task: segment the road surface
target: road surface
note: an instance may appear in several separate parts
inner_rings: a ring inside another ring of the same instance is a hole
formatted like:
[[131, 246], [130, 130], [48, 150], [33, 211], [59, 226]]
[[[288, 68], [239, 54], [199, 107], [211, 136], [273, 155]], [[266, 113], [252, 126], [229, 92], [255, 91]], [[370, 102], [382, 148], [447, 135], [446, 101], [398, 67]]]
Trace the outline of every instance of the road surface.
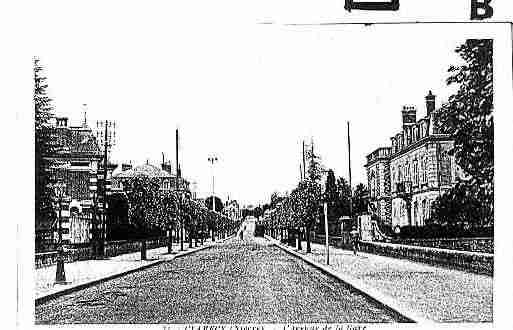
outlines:
[[247, 223], [243, 241], [238, 236], [214, 247], [72, 293], [36, 306], [35, 316], [37, 324], [90, 323], [304, 323], [327, 322], [332, 323], [355, 322], [397, 322], [404, 321], [401, 316], [354, 292], [334, 278], [328, 276], [304, 262], [284, 252], [263, 239], [252, 237], [253, 223]]

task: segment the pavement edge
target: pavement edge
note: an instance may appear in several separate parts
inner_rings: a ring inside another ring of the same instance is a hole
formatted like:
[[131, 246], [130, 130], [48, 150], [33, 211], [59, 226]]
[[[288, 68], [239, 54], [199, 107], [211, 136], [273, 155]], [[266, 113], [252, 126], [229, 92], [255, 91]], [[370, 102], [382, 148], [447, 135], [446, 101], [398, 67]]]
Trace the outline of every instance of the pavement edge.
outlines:
[[312, 260], [306, 256], [295, 251], [283, 245], [278, 241], [271, 237], [265, 235], [265, 238], [277, 247], [290, 254], [301, 259], [314, 267], [344, 283], [363, 295], [369, 298], [379, 304], [399, 314], [411, 322], [422, 324], [434, 324], [435, 322], [420, 315], [416, 312], [398, 303], [396, 299], [384, 294], [373, 288], [365, 284], [361, 281], [357, 279], [344, 275], [328, 266], [324, 265]]
[[158, 260], [118, 273], [114, 274], [101, 278], [93, 280], [83, 283], [55, 292], [35, 298], [35, 306], [41, 305], [46, 302], [57, 298], [86, 288], [92, 286], [117, 278], [158, 265], [165, 262], [173, 260], [177, 258], [192, 254], [199, 251], [207, 249], [212, 247], [216, 244], [222, 243], [233, 237], [233, 235], [224, 239], [218, 240], [214, 244], [201, 246], [195, 249], [182, 252], [175, 255], [171, 258]]

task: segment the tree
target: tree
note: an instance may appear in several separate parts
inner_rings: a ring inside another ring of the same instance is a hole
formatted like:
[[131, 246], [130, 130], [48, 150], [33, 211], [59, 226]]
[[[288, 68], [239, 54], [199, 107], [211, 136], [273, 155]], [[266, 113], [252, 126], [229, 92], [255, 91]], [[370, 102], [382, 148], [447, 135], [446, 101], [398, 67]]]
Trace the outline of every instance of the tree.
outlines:
[[[339, 188], [333, 170], [329, 169], [326, 179], [325, 188], [323, 199], [327, 204], [327, 212], [328, 222], [331, 224], [336, 223], [346, 210], [344, 207], [344, 201], [348, 201], [343, 199], [340, 195]], [[321, 231], [319, 227], [319, 231], [324, 232], [324, 230]]]
[[159, 205], [159, 189], [160, 187], [158, 179], [146, 177], [132, 177], [128, 183], [129, 189], [127, 194], [129, 201], [129, 221], [138, 228], [141, 234], [140, 238], [145, 237], [151, 227], [162, 227], [162, 222], [161, 205]]
[[263, 215], [263, 211], [262, 207], [258, 206], [255, 208], [254, 208], [253, 212], [253, 216], [257, 218], [258, 219]]
[[313, 140], [310, 146], [306, 150], [307, 168], [307, 178], [315, 182], [320, 182], [323, 176], [326, 171], [322, 164], [321, 159], [319, 155], [315, 153]]
[[303, 211], [303, 222], [305, 227], [307, 244], [307, 254], [311, 251], [310, 231], [314, 228], [315, 223], [320, 215], [321, 201], [321, 189], [320, 182], [326, 170], [321, 161], [321, 158], [315, 153], [313, 139], [306, 153], [306, 157], [308, 161], [307, 176], [306, 180], [298, 186], [301, 195], [300, 200]]
[[[494, 136], [493, 113], [493, 41], [489, 39], [469, 39], [455, 50], [465, 62], [463, 65], [449, 67], [451, 74], [447, 81], [448, 85], [457, 84], [459, 88], [456, 94], [452, 95], [447, 102], [438, 113], [438, 120], [441, 132], [450, 134], [454, 140], [454, 145], [451, 152], [464, 175], [459, 180], [455, 188], [448, 192], [448, 196], [441, 198], [437, 201], [438, 207], [433, 216], [441, 219], [445, 217], [442, 210], [448, 210], [452, 205], [441, 205], [458, 199], [462, 205], [472, 204], [479, 200], [485, 209], [481, 208], [483, 219], [478, 222], [493, 225], [494, 177]], [[462, 216], [457, 209], [453, 209], [453, 218], [458, 219]]]
[[454, 227], [458, 227], [463, 229], [467, 229], [473, 227], [482, 227], [483, 223], [484, 215], [487, 211], [486, 205], [480, 200], [476, 196], [466, 185], [458, 184], [451, 190], [451, 192], [443, 195], [436, 199], [433, 206], [433, 211], [436, 215], [436, 223], [443, 226]]
[[337, 206], [339, 209], [340, 215], [350, 215], [350, 207], [351, 191], [351, 187], [350, 187], [348, 182], [345, 178], [341, 177], [340, 176], [337, 180], [337, 189], [339, 196], [339, 203], [341, 203]]
[[35, 219], [36, 241], [36, 248], [39, 246], [41, 237], [37, 234], [41, 230], [48, 230], [55, 219], [55, 213], [53, 205], [55, 198], [55, 194], [52, 186], [56, 181], [51, 168], [56, 164], [51, 158], [58, 150], [58, 144], [54, 129], [51, 124], [51, 120], [54, 116], [53, 112], [54, 108], [52, 102], [47, 93], [47, 87], [46, 78], [43, 73], [43, 69], [38, 58], [34, 58], [33, 68], [34, 74], [34, 104], [35, 126]]
[[356, 214], [360, 214], [367, 213], [368, 211], [368, 192], [367, 188], [364, 184], [360, 183], [355, 188], [352, 201], [353, 203], [353, 213]]
[[160, 192], [160, 187], [158, 179], [149, 177], [139, 176], [141, 177], [132, 177], [128, 183], [129, 187], [128, 197], [129, 201], [129, 220], [138, 228], [139, 236], [141, 239], [141, 259], [146, 259], [146, 243], [145, 238], [157, 228], [162, 228], [162, 219], [163, 215], [161, 207], [162, 206]]
[[278, 192], [274, 192], [271, 194], [270, 201], [270, 205], [271, 209], [277, 208], [275, 207], [285, 198], [281, 196], [280, 196]]
[[307, 246], [307, 253], [311, 253], [311, 244], [310, 233], [317, 220], [320, 218], [322, 209], [321, 204], [322, 200], [321, 189], [321, 185], [315, 181], [309, 180], [305, 180], [298, 185], [297, 192], [297, 211], [301, 224], [305, 227]]
[[213, 198], [215, 198], [215, 211], [217, 212], [221, 212], [224, 207], [222, 200], [218, 197], [217, 196], [213, 197], [214, 196], [210, 196], [206, 198], [205, 203], [206, 206], [209, 210], [213, 210], [212, 203]]
[[328, 172], [326, 179], [324, 196], [324, 200], [329, 203], [334, 203], [338, 198], [338, 194], [336, 181], [334, 173], [332, 169], [331, 168]]

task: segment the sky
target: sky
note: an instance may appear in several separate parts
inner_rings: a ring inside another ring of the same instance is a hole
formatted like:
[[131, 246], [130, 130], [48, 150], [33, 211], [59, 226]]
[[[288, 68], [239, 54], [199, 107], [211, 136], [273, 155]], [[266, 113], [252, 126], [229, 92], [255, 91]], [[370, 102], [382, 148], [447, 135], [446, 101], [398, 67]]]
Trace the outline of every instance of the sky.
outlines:
[[[325, 167], [333, 169], [336, 176], [348, 177], [347, 120], [351, 124], [352, 184], [365, 183], [365, 156], [378, 147], [390, 145], [390, 137], [401, 129], [401, 109], [403, 105], [417, 105], [418, 117], [425, 116], [424, 97], [430, 89], [437, 97], [437, 107], [455, 90], [446, 86], [447, 68], [460, 60], [453, 50], [468, 37], [494, 37], [487, 27], [478, 25], [417, 24], [413, 25], [290, 25], [286, 23], [312, 23], [330, 19], [310, 20], [280, 11], [230, 2], [230, 10], [222, 11], [224, 0], [213, 4], [196, 1], [160, 7], [160, 2], [142, 7], [130, 4], [106, 5], [100, 10], [93, 6], [58, 7], [67, 15], [54, 14], [42, 28], [34, 48], [46, 70], [50, 92], [58, 115], [68, 116], [72, 124], [79, 124], [83, 117], [83, 103], [87, 103], [87, 115], [90, 126], [97, 120], [116, 120], [117, 141], [112, 154], [112, 161], [160, 164], [163, 152], [174, 163], [174, 136], [176, 127], [180, 132], [180, 158], [183, 175], [194, 183], [199, 196], [207, 196], [212, 191], [212, 170], [207, 158], [214, 153], [219, 159], [214, 168], [216, 195], [254, 205], [268, 201], [272, 192], [290, 191], [298, 183], [302, 140], [313, 141]], [[50, 13], [54, 8], [44, 7], [41, 14]]]

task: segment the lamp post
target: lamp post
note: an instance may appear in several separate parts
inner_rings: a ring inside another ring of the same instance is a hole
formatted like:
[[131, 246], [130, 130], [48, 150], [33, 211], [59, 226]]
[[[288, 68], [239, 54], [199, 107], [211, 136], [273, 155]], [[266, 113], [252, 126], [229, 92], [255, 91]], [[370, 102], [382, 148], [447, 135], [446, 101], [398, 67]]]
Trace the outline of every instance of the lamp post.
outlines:
[[[215, 186], [214, 167], [214, 163], [218, 162], [218, 158], [216, 155], [212, 155], [208, 157], [208, 160], [211, 165], [212, 179], [212, 209], [215, 213], [216, 212], [215, 199]], [[214, 217], [214, 221], [212, 229], [212, 241], [215, 241], [215, 233], [214, 235], [215, 227], [215, 214]]]
[[56, 271], [55, 284], [67, 284], [66, 280], [64, 264], [64, 252], [62, 238], [62, 205], [63, 199], [65, 195], [66, 184], [62, 183], [59, 183], [54, 185], [58, 199], [59, 206], [58, 227], [58, 251], [57, 266]]
[[93, 257], [98, 258], [99, 254], [100, 254], [99, 249], [100, 251], [100, 239], [99, 235], [100, 231], [98, 221], [99, 223], [98, 206], [98, 200], [97, 193], [96, 191], [92, 191], [91, 195], [92, 201], [92, 249]]

